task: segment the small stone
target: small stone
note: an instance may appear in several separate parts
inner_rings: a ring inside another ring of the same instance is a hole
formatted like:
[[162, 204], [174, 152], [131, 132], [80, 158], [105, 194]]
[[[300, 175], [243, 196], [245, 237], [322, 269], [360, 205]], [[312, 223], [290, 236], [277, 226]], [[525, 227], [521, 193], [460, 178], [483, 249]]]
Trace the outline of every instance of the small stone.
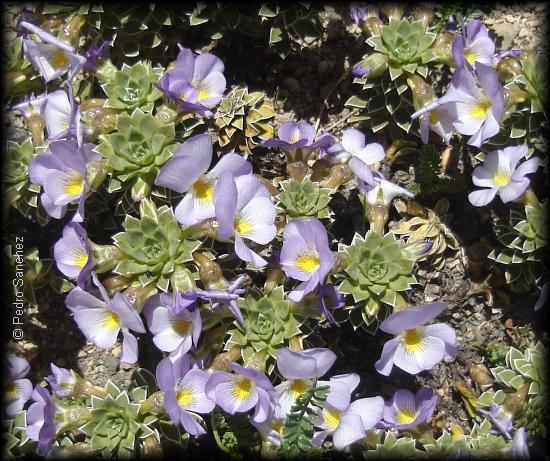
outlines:
[[456, 320], [460, 319], [461, 318], [461, 314], [458, 312], [456, 312], [452, 314], [452, 318]]
[[82, 358], [86, 357], [87, 353], [85, 350], [80, 350], [77, 355], [78, 358]]
[[108, 370], [109, 371], [113, 373], [117, 370], [119, 364], [119, 360], [115, 357], [111, 355], [109, 355], [105, 357], [104, 362], [105, 366]]

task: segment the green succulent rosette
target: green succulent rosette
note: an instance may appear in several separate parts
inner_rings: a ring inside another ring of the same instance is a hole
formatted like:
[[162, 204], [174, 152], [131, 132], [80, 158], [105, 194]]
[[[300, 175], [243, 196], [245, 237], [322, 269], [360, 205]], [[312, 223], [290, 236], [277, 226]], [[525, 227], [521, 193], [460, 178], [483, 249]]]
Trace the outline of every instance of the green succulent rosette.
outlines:
[[544, 265], [549, 261], [548, 232], [549, 203], [546, 199], [540, 207], [526, 206], [523, 211], [510, 210], [510, 220], [508, 225], [495, 225], [495, 232], [499, 241], [505, 248], [492, 250], [488, 257], [506, 266], [505, 277], [512, 290], [519, 293], [530, 291], [544, 272]]
[[122, 459], [136, 456], [139, 452], [139, 444], [141, 440], [155, 433], [148, 425], [155, 419], [153, 418], [146, 422], [139, 413], [141, 405], [130, 401], [127, 391], [121, 391], [109, 381], [106, 387], [107, 395], [103, 398], [92, 396], [91, 401], [90, 420], [80, 428], [90, 441], [92, 450], [100, 450], [105, 458], [117, 457]]
[[193, 259], [191, 254], [201, 246], [201, 242], [186, 238], [184, 231], [175, 218], [171, 207], [163, 206], [158, 209], [152, 200], [144, 199], [141, 203], [139, 209], [140, 219], [128, 215], [123, 223], [124, 231], [113, 236], [114, 243], [120, 251], [119, 260], [114, 270], [115, 273], [138, 280], [141, 287], [153, 283], [162, 291], [168, 291], [171, 285], [172, 290], [188, 291], [195, 286], [194, 281], [197, 277], [186, 265]]
[[32, 208], [36, 208], [38, 195], [40, 191], [40, 186], [30, 183], [29, 176], [29, 164], [35, 154], [35, 150], [30, 137], [20, 144], [12, 141], [8, 140], [5, 152], [4, 170], [2, 180], [4, 188], [4, 203], [6, 207], [13, 206], [20, 210], [26, 217]]
[[301, 336], [300, 322], [293, 313], [293, 303], [285, 298], [283, 287], [279, 285], [268, 295], [263, 294], [260, 290], [254, 289], [249, 290], [244, 300], [239, 304], [245, 321], [243, 326], [235, 322], [235, 327], [229, 330], [229, 338], [224, 349], [228, 350], [236, 346], [241, 347], [241, 353], [245, 366], [253, 364], [255, 367], [262, 368], [270, 373], [273, 369], [277, 350], [288, 345], [290, 339]]
[[115, 72], [107, 82], [102, 85], [103, 90], [107, 97], [106, 107], [112, 108], [117, 110], [131, 112], [138, 108], [145, 112], [152, 112], [154, 107], [154, 103], [162, 97], [162, 92], [153, 85], [158, 82], [162, 72], [162, 68], [153, 68], [150, 62], [139, 62], [131, 66], [123, 64], [121, 69]]
[[376, 320], [382, 305], [386, 305], [399, 308], [404, 307], [406, 303], [403, 293], [411, 287], [416, 280], [412, 273], [414, 262], [403, 250], [403, 246], [397, 241], [391, 232], [383, 236], [369, 230], [364, 238], [356, 233], [351, 244], [344, 250], [349, 262], [343, 274], [338, 275], [344, 278], [338, 289], [345, 294], [351, 294], [356, 304], [363, 303], [362, 318], [365, 324], [369, 325]]
[[283, 190], [277, 197], [278, 201], [278, 206], [285, 214], [288, 221], [295, 218], [304, 217], [314, 217], [319, 219], [328, 218], [333, 214], [328, 206], [330, 199], [330, 189], [322, 188], [306, 177], [299, 181], [293, 179], [281, 182], [281, 186]]
[[132, 182], [132, 196], [147, 196], [158, 174], [160, 168], [172, 155], [178, 144], [174, 143], [175, 133], [174, 123], [165, 123], [150, 114], [143, 112], [137, 108], [131, 115], [124, 113], [118, 115], [116, 125], [116, 131], [109, 134], [104, 134], [99, 137], [100, 143], [96, 149], [106, 160], [106, 167], [111, 171], [110, 192], [120, 189]]

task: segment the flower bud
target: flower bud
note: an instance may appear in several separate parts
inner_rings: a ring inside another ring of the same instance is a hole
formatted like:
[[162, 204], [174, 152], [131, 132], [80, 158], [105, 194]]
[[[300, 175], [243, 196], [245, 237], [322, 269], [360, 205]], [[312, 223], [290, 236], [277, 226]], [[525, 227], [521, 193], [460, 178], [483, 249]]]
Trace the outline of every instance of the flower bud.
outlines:
[[131, 284], [133, 280], [132, 278], [120, 275], [114, 275], [104, 279], [103, 283], [110, 297], [113, 297], [115, 293], [121, 291], [127, 287]]
[[216, 262], [209, 259], [205, 254], [195, 252], [192, 256], [199, 269], [199, 276], [204, 285], [208, 287], [215, 285], [221, 281], [226, 279], [223, 276], [222, 271], [220, 265]]
[[414, 19], [418, 21], [422, 21], [424, 29], [427, 30], [434, 16], [434, 9], [428, 8], [422, 6], [418, 6], [413, 10]]
[[130, 303], [133, 304], [137, 311], [141, 312], [143, 306], [148, 299], [158, 293], [155, 283], [150, 283], [144, 286], [131, 286], [124, 291], [123, 293]]
[[365, 77], [369, 78], [378, 76], [385, 72], [388, 67], [388, 56], [382, 53], [374, 52], [369, 55], [364, 59], [355, 65], [352, 70], [352, 74], [361, 77]]
[[407, 78], [407, 82], [412, 91], [413, 97], [413, 102], [415, 110], [419, 110], [428, 104], [436, 99], [434, 88], [430, 85], [420, 76], [415, 73]]
[[288, 163], [286, 168], [289, 176], [296, 181], [300, 181], [304, 178], [307, 173], [308, 167], [304, 162], [299, 161], [297, 162]]
[[94, 261], [94, 266], [93, 270], [99, 273], [108, 272], [115, 268], [119, 261], [121, 256], [119, 249], [114, 245], [100, 245], [93, 242], [89, 240], [92, 252], [92, 257]]
[[450, 66], [454, 66], [455, 64], [453, 55], [452, 50], [452, 44], [455, 38], [453, 34], [446, 32], [440, 32], [436, 37], [432, 46], [430, 50], [433, 54], [435, 58], [434, 60], [438, 62], [444, 63]]
[[385, 15], [390, 19], [396, 20], [400, 20], [403, 16], [404, 11], [404, 7], [403, 4], [397, 3], [391, 3], [384, 6], [383, 5], [382, 10]]
[[352, 173], [348, 166], [343, 164], [334, 165], [331, 169], [331, 173], [327, 180], [321, 186], [329, 189], [336, 190], [340, 186], [351, 179]]
[[373, 16], [368, 18], [367, 18], [364, 24], [363, 25], [363, 32], [366, 29], [371, 36], [380, 36], [381, 34], [381, 28], [380, 28], [383, 23], [381, 19], [379, 17]]

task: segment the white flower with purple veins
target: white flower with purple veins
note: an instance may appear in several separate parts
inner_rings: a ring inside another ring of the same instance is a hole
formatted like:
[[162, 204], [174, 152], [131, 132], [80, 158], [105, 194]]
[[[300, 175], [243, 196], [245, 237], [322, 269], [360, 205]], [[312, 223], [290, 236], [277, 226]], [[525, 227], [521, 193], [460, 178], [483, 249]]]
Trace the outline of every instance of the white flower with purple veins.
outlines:
[[224, 154], [211, 171], [207, 172], [212, 161], [213, 149], [211, 137], [207, 134], [201, 134], [192, 137], [187, 140], [175, 151], [174, 155], [161, 169], [155, 183], [157, 185], [169, 188], [177, 192], [186, 194], [175, 209], [175, 218], [183, 225], [192, 225], [216, 216], [213, 198], [215, 185], [219, 177], [224, 173], [230, 172], [236, 176], [244, 175], [252, 173], [252, 165], [237, 154], [233, 153]]
[[446, 144], [449, 144], [454, 132], [453, 119], [446, 106], [445, 105], [434, 108], [420, 117], [420, 129], [421, 139], [424, 144], [429, 143], [429, 130], [431, 130], [440, 136]]
[[423, 324], [435, 318], [448, 305], [445, 303], [434, 303], [410, 307], [394, 313], [384, 320], [380, 325], [380, 330], [396, 336], [385, 343], [380, 359], [375, 363], [375, 368], [381, 375], [389, 376], [394, 365], [411, 374], [416, 374], [422, 371], [432, 369], [435, 365], [443, 360], [450, 361], [454, 358], [458, 351], [455, 332], [451, 327], [444, 323], [439, 323], [423, 326]]
[[354, 128], [349, 128], [344, 131], [341, 143], [330, 146], [326, 151], [333, 155], [334, 161], [348, 161], [348, 165], [356, 177], [368, 183], [373, 183], [373, 174], [369, 166], [384, 159], [385, 153], [382, 145], [375, 143], [366, 144], [365, 135], [360, 131]]
[[248, 262], [257, 267], [264, 267], [268, 262], [249, 248], [244, 239], [263, 245], [267, 244], [272, 241], [276, 234], [275, 217], [275, 207], [266, 188], [257, 177], [251, 174], [235, 177], [230, 173], [225, 173], [219, 178], [215, 188], [213, 198], [218, 226], [218, 237], [222, 242], [233, 238], [235, 243], [235, 252], [241, 260]]
[[493, 63], [493, 58], [495, 50], [495, 46], [493, 42], [489, 37], [488, 29], [478, 19], [469, 21], [467, 25], [463, 29], [463, 33], [457, 35], [453, 43], [452, 48], [453, 55], [457, 68], [462, 68], [466, 64], [473, 67], [477, 62], [489, 66]]
[[59, 219], [66, 214], [68, 204], [74, 201], [78, 201], [78, 208], [72, 220], [81, 223], [84, 219], [84, 205], [87, 193], [90, 189], [87, 179], [87, 164], [101, 157], [93, 151], [94, 145], [86, 143], [79, 148], [76, 140], [66, 140], [51, 143], [47, 152], [38, 155], [31, 160], [29, 171], [29, 175], [31, 182], [42, 186], [43, 190], [41, 197], [41, 202], [49, 216]]
[[485, 188], [471, 192], [468, 196], [470, 203], [475, 206], [483, 206], [488, 204], [494, 199], [495, 195], [499, 195], [503, 203], [507, 203], [520, 197], [529, 186], [530, 180], [524, 176], [535, 172], [539, 166], [538, 158], [533, 158], [522, 163], [518, 167], [518, 164], [524, 157], [528, 150], [526, 145], [520, 146], [512, 146], [499, 150], [488, 153], [482, 165], [476, 167], [473, 172], [472, 179], [474, 185]]
[[326, 229], [320, 221], [314, 218], [301, 218], [293, 220], [285, 226], [283, 233], [283, 244], [280, 255], [280, 265], [287, 276], [302, 282], [289, 294], [289, 299], [298, 303], [304, 296], [312, 291], [319, 285], [323, 284], [333, 265], [333, 257], [329, 245]]
[[62, 238], [55, 243], [54, 248], [54, 256], [57, 267], [64, 275], [70, 278], [77, 279], [79, 288], [84, 289], [86, 280], [92, 269], [93, 263], [90, 244], [85, 230], [78, 222], [69, 222], [63, 229]]
[[194, 112], [209, 117], [213, 115], [211, 109], [219, 103], [223, 96], [226, 86], [226, 81], [223, 75], [224, 69], [224, 64], [219, 58], [207, 52], [197, 56], [189, 49], [185, 49], [178, 45], [180, 49], [176, 62], [175, 68], [164, 75], [157, 86], [166, 96], [170, 100], [174, 100], [184, 112]]
[[454, 73], [448, 89], [444, 96], [412, 114], [413, 119], [423, 115], [442, 106], [450, 116], [453, 126], [459, 133], [470, 136], [467, 143], [478, 148], [487, 139], [497, 134], [500, 130], [499, 123], [504, 114], [504, 92], [495, 70], [483, 64], [476, 63], [475, 68], [477, 80], [469, 70], [465, 68], [457, 69]]
[[28, 39], [24, 39], [23, 44], [25, 56], [32, 65], [42, 76], [46, 83], [53, 80], [71, 70], [69, 77], [70, 82], [86, 62], [86, 58], [75, 53], [75, 49], [69, 44], [36, 26], [24, 21], [19, 25], [32, 33], [37, 35], [42, 41], [37, 41]]
[[372, 206], [389, 206], [395, 197], [402, 195], [412, 198], [414, 194], [404, 188], [385, 179], [381, 173], [377, 171], [373, 171], [373, 181], [371, 184], [360, 182], [359, 185], [359, 190], [364, 196], [366, 203]]
[[215, 408], [215, 402], [208, 398], [205, 392], [205, 386], [211, 375], [206, 371], [196, 368], [192, 368], [189, 356], [185, 355], [180, 357], [173, 362], [167, 357], [160, 361], [156, 370], [156, 379], [160, 390], [164, 392], [163, 403], [167, 413], [175, 424], [181, 424], [188, 433], [195, 436], [207, 433], [201, 424], [202, 418], [198, 415], [210, 413]]
[[33, 390], [32, 384], [30, 380], [25, 378], [30, 370], [29, 362], [24, 358], [13, 355], [3, 357], [3, 365], [7, 372], [4, 376], [3, 380], [4, 398], [3, 405], [4, 413], [6, 418], [12, 418], [19, 413], [30, 398], [32, 394]]
[[201, 333], [202, 323], [199, 310], [193, 302], [193, 310], [188, 308], [182, 309], [176, 309], [174, 298], [171, 293], [162, 293], [148, 299], [144, 306], [143, 311], [146, 318], [149, 329], [154, 336], [153, 339], [154, 344], [161, 350], [170, 353], [170, 359], [173, 361], [187, 353], [193, 345], [196, 347]]
[[121, 330], [123, 337], [121, 361], [130, 364], [137, 363], [138, 349], [137, 340], [130, 330], [145, 334], [145, 328], [136, 308], [118, 291], [112, 299], [108, 296], [107, 291], [99, 281], [96, 274], [92, 271], [92, 279], [100, 292], [102, 300], [94, 296], [78, 287], [73, 289], [66, 298], [66, 306], [73, 312], [75, 321], [87, 339], [102, 349], [111, 348], [115, 343]]
[[77, 131], [77, 123], [79, 123], [80, 113], [78, 105], [73, 102], [72, 104], [66, 91], [62, 90], [57, 90], [48, 94], [42, 108], [42, 113], [50, 141], [68, 138], [76, 138], [78, 134]]
[[323, 430], [315, 432], [312, 442], [313, 446], [320, 447], [327, 436], [331, 435], [334, 448], [340, 451], [349, 445], [360, 440], [366, 436], [366, 431], [373, 428], [382, 418], [384, 403], [383, 397], [362, 398], [350, 403], [352, 393], [359, 383], [359, 376], [354, 373], [332, 377], [329, 382], [317, 382], [318, 386], [329, 384], [330, 390], [323, 408], [317, 411], [317, 416], [313, 424]]
[[277, 402], [275, 409], [275, 417], [279, 419], [284, 419], [290, 411], [297, 399], [309, 389], [313, 384], [314, 380], [326, 374], [336, 359], [336, 355], [328, 349], [324, 348], [315, 348], [298, 351], [293, 351], [288, 348], [282, 348], [277, 351], [277, 367], [279, 372], [285, 380], [280, 384], [275, 386]]
[[316, 140], [316, 131], [314, 127], [305, 122], [299, 122], [289, 121], [278, 127], [278, 139], [271, 139], [262, 141], [261, 145], [264, 147], [278, 148], [292, 155], [299, 150], [305, 153], [309, 152], [317, 148], [321, 148], [326, 147], [334, 142], [333, 136], [327, 133], [322, 135]]
[[255, 411], [252, 420], [256, 423], [261, 423], [265, 422], [272, 417], [272, 399], [275, 393], [273, 386], [267, 376], [262, 372], [252, 367], [245, 368], [233, 362], [229, 362], [227, 365], [234, 373], [219, 371], [213, 373], [206, 384], [206, 395], [226, 412], [230, 414], [247, 412], [254, 407]]
[[415, 394], [408, 390], [404, 389], [399, 389], [385, 405], [383, 415], [383, 420], [380, 425], [384, 427], [389, 427], [401, 430], [411, 429], [423, 423], [432, 416], [438, 400], [438, 396], [434, 394], [432, 389], [426, 388], [422, 388]]

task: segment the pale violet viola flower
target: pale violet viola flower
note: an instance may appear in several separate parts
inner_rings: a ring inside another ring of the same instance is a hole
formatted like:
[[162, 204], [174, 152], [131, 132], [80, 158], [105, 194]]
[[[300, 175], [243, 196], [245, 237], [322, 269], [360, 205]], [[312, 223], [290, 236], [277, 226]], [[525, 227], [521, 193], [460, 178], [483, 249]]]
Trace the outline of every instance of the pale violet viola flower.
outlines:
[[101, 157], [93, 151], [94, 145], [88, 143], [79, 147], [76, 140], [65, 140], [51, 143], [47, 152], [38, 155], [32, 159], [29, 168], [29, 177], [32, 182], [42, 186], [43, 190], [41, 197], [41, 202], [49, 216], [59, 219], [66, 214], [68, 204], [74, 201], [78, 201], [78, 208], [72, 220], [81, 223], [84, 218], [84, 205], [87, 193], [90, 189], [87, 179], [87, 164]]
[[13, 355], [3, 356], [3, 362], [4, 368], [7, 372], [3, 378], [3, 387], [4, 391], [2, 408], [3, 408], [4, 417], [8, 419], [12, 418], [20, 412], [31, 397], [33, 391], [32, 382], [24, 377], [30, 372], [30, 365], [26, 359]]
[[49, 140], [51, 141], [63, 139], [70, 139], [77, 138], [77, 119], [80, 120], [80, 111], [78, 105], [71, 101], [72, 98], [68, 95], [66, 91], [59, 89], [47, 95], [44, 105], [42, 107], [42, 112]]
[[313, 384], [314, 380], [326, 374], [336, 359], [336, 355], [328, 349], [324, 348], [313, 348], [300, 351], [293, 351], [288, 348], [282, 348], [277, 350], [277, 367], [279, 372], [285, 380], [280, 384], [275, 387], [277, 404], [275, 408], [275, 418], [284, 419], [290, 411], [299, 396], [306, 392]]
[[334, 318], [332, 311], [345, 307], [345, 302], [344, 295], [338, 290], [336, 286], [327, 284], [322, 284], [317, 291], [319, 302], [318, 306], [329, 322], [335, 325], [340, 325]]
[[528, 445], [527, 434], [524, 427], [519, 427], [515, 432], [512, 442], [509, 446], [503, 448], [502, 452], [510, 455], [512, 459], [525, 460], [529, 460], [530, 458]]
[[175, 101], [183, 112], [196, 113], [208, 117], [213, 115], [211, 109], [219, 103], [223, 96], [226, 86], [226, 80], [223, 74], [224, 70], [224, 64], [218, 57], [209, 53], [204, 53], [197, 56], [189, 49], [183, 48], [179, 45], [180, 50], [176, 62], [176, 67], [164, 75], [157, 86], [165, 95], [167, 99]]
[[32, 398], [34, 402], [29, 407], [26, 414], [26, 433], [31, 440], [38, 442], [36, 453], [41, 456], [46, 456], [50, 451], [60, 423], [57, 422], [55, 417], [57, 409], [56, 405], [47, 389], [37, 384], [32, 393]]
[[[331, 435], [334, 448], [338, 450], [342, 450], [352, 443], [359, 441], [366, 436], [366, 431], [375, 427], [382, 417], [384, 405], [383, 397], [362, 398], [350, 403], [352, 393], [359, 383], [359, 376], [353, 373], [347, 375], [333, 376], [329, 382], [330, 388], [326, 401], [322, 409], [317, 409], [317, 416], [314, 420], [314, 425], [322, 430], [314, 433], [312, 441], [313, 446], [320, 447], [327, 436]], [[318, 386], [322, 386], [326, 382], [318, 382]]]
[[261, 423], [257, 423], [252, 420], [249, 421], [258, 431], [263, 441], [269, 442], [272, 446], [277, 447], [281, 445], [283, 438], [283, 431], [285, 420], [285, 418], [280, 418], [275, 415], [275, 411], [276, 407], [274, 403], [270, 402], [271, 407], [270, 412], [273, 416], [269, 419]]
[[57, 367], [54, 363], [50, 363], [52, 374], [44, 378], [49, 384], [54, 394], [59, 398], [69, 397], [72, 393], [78, 377], [74, 371], [65, 368]]
[[211, 137], [207, 134], [201, 134], [192, 137], [183, 143], [175, 152], [173, 157], [161, 168], [155, 184], [166, 187], [175, 191], [186, 194], [175, 209], [175, 218], [183, 225], [193, 225], [206, 219], [215, 217], [215, 209], [213, 201], [214, 190], [216, 182], [222, 173], [230, 172], [237, 176], [252, 173], [252, 165], [237, 154], [233, 153], [225, 154], [211, 170], [207, 172], [212, 161], [213, 149]]
[[38, 96], [34, 96], [34, 92], [31, 96], [27, 95], [23, 101], [11, 107], [20, 113], [27, 121], [32, 115], [37, 115], [42, 113], [42, 108], [46, 101], [48, 96], [49, 95], [45, 94]]
[[266, 188], [257, 177], [252, 174], [235, 177], [230, 173], [225, 173], [219, 178], [215, 188], [213, 200], [218, 224], [218, 238], [222, 241], [227, 241], [233, 238], [235, 243], [235, 252], [240, 259], [257, 267], [262, 267], [266, 265], [267, 261], [249, 248], [244, 239], [263, 245], [268, 244], [276, 236], [275, 215], [275, 207]]
[[354, 128], [347, 128], [342, 135], [342, 141], [329, 147], [326, 151], [330, 154], [332, 154], [335, 161], [347, 161], [349, 167], [358, 178], [368, 183], [373, 183], [373, 174], [369, 166], [384, 159], [385, 155], [383, 147], [378, 143], [366, 143], [365, 135], [360, 131]]
[[105, 288], [99, 281], [96, 274], [92, 271], [92, 278], [94, 283], [99, 290], [102, 300], [78, 287], [74, 288], [67, 297], [65, 303], [72, 313], [77, 324], [87, 339], [101, 349], [105, 349], [113, 346], [117, 340], [118, 334], [122, 331], [123, 337], [121, 361], [130, 364], [136, 363], [138, 356], [137, 338], [131, 333], [130, 329], [139, 333], [145, 333], [145, 328], [137, 311], [124, 295], [117, 292], [112, 300], [109, 296]]
[[503, 435], [509, 440], [513, 439], [512, 438], [511, 434], [514, 428], [513, 422], [513, 418], [512, 414], [507, 411], [502, 405], [492, 403], [489, 408], [489, 411], [482, 408], [478, 409], [479, 412], [485, 416], [486, 416], [489, 421], [497, 430], [493, 432], [499, 432]]
[[24, 53], [27, 59], [42, 76], [46, 83], [55, 79], [71, 70], [68, 80], [71, 81], [80, 70], [86, 61], [86, 58], [77, 54], [72, 46], [60, 39], [30, 23], [24, 21], [20, 23], [21, 27], [36, 35], [42, 40], [41, 42], [28, 39], [23, 40]]
[[88, 50], [84, 53], [84, 57], [86, 61], [83, 65], [83, 69], [89, 72], [96, 72], [98, 67], [98, 60], [105, 60], [108, 58], [109, 52], [110, 43], [107, 41], [103, 41], [99, 46], [95, 45], [91, 45]]
[[317, 138], [315, 128], [311, 125], [305, 122], [300, 122], [288, 121], [279, 127], [277, 133], [278, 139], [271, 139], [262, 141], [261, 144], [264, 147], [280, 149], [290, 154], [292, 154], [299, 150], [306, 153], [318, 148], [326, 147], [334, 142], [333, 135], [326, 133]]
[[442, 360], [451, 361], [458, 352], [458, 347], [455, 332], [450, 326], [444, 323], [439, 323], [423, 326], [427, 322], [439, 315], [446, 307], [447, 303], [435, 303], [410, 307], [392, 314], [380, 324], [380, 330], [396, 336], [385, 343], [380, 359], [375, 364], [375, 368], [380, 374], [388, 376], [394, 365], [411, 374], [416, 374], [422, 371], [431, 369]]
[[214, 372], [210, 377], [206, 385], [205, 391], [207, 396], [226, 412], [230, 414], [241, 413], [247, 412], [253, 408], [255, 409], [252, 419], [255, 423], [262, 423], [268, 420], [272, 417], [272, 407], [271, 403], [275, 392], [273, 386], [267, 376], [262, 372], [252, 367], [245, 368], [233, 362], [229, 362], [227, 365], [234, 373], [219, 371]]
[[473, 67], [477, 62], [489, 66], [493, 63], [493, 58], [495, 51], [495, 45], [489, 36], [488, 30], [482, 22], [478, 19], [469, 21], [465, 28], [463, 26], [463, 33], [457, 35], [453, 43], [452, 48], [453, 55], [457, 68], [462, 68], [466, 64]]
[[61, 239], [56, 242], [54, 246], [54, 258], [58, 269], [66, 276], [70, 278], [77, 279], [79, 288], [85, 289], [86, 281], [91, 272], [93, 265], [93, 259], [91, 253], [91, 247], [85, 230], [78, 222], [70, 222], [64, 227]]
[[400, 430], [411, 429], [423, 423], [432, 416], [438, 400], [438, 396], [434, 394], [433, 390], [428, 388], [422, 388], [416, 394], [404, 389], [399, 389], [385, 405], [383, 415], [383, 420], [380, 425], [384, 427], [390, 427]]
[[202, 325], [200, 313], [198, 307], [193, 310], [188, 309], [179, 309], [176, 313], [174, 296], [170, 293], [162, 293], [148, 299], [143, 308], [143, 312], [147, 321], [149, 329], [154, 336], [153, 339], [154, 344], [161, 350], [170, 353], [170, 359], [173, 361], [187, 353], [193, 345], [196, 347], [200, 336]]
[[302, 282], [289, 294], [289, 299], [298, 303], [306, 294], [312, 291], [319, 285], [323, 284], [333, 265], [333, 257], [329, 245], [326, 229], [320, 221], [314, 218], [297, 218], [286, 224], [283, 233], [283, 244], [280, 256], [280, 265], [287, 276]]
[[211, 375], [206, 371], [196, 368], [191, 368], [191, 363], [188, 355], [184, 355], [172, 362], [168, 356], [160, 361], [156, 370], [156, 379], [160, 389], [164, 394], [163, 403], [167, 413], [175, 424], [181, 424], [188, 433], [195, 436], [206, 434], [205, 430], [201, 424], [202, 419], [198, 414], [208, 414], [214, 409], [215, 403], [205, 394], [205, 386]]
[[547, 304], [548, 299], [550, 295], [550, 286], [549, 282], [544, 282], [544, 284], [542, 285], [540, 293], [533, 310], [537, 311], [541, 308]]
[[478, 148], [487, 139], [497, 134], [500, 130], [499, 123], [504, 114], [504, 92], [495, 69], [477, 62], [475, 66], [476, 77], [466, 68], [457, 69], [454, 73], [448, 89], [444, 96], [412, 114], [413, 119], [423, 115], [443, 105], [451, 118], [453, 126], [458, 133], [471, 136], [466, 143]]
[[524, 176], [535, 172], [539, 166], [538, 158], [532, 158], [518, 165], [521, 159], [523, 159], [528, 150], [527, 144], [519, 146], [511, 146], [500, 150], [489, 152], [486, 157], [482, 165], [476, 167], [473, 172], [472, 179], [474, 185], [485, 188], [471, 192], [468, 196], [469, 201], [475, 206], [484, 206], [491, 202], [498, 193], [503, 203], [507, 203], [520, 197], [529, 186], [530, 180]]
[[365, 202], [372, 206], [389, 206], [392, 202], [394, 198], [401, 195], [412, 198], [414, 194], [402, 187], [389, 181], [378, 171], [373, 171], [373, 180], [372, 184], [361, 182], [359, 182], [359, 189], [365, 198]]

